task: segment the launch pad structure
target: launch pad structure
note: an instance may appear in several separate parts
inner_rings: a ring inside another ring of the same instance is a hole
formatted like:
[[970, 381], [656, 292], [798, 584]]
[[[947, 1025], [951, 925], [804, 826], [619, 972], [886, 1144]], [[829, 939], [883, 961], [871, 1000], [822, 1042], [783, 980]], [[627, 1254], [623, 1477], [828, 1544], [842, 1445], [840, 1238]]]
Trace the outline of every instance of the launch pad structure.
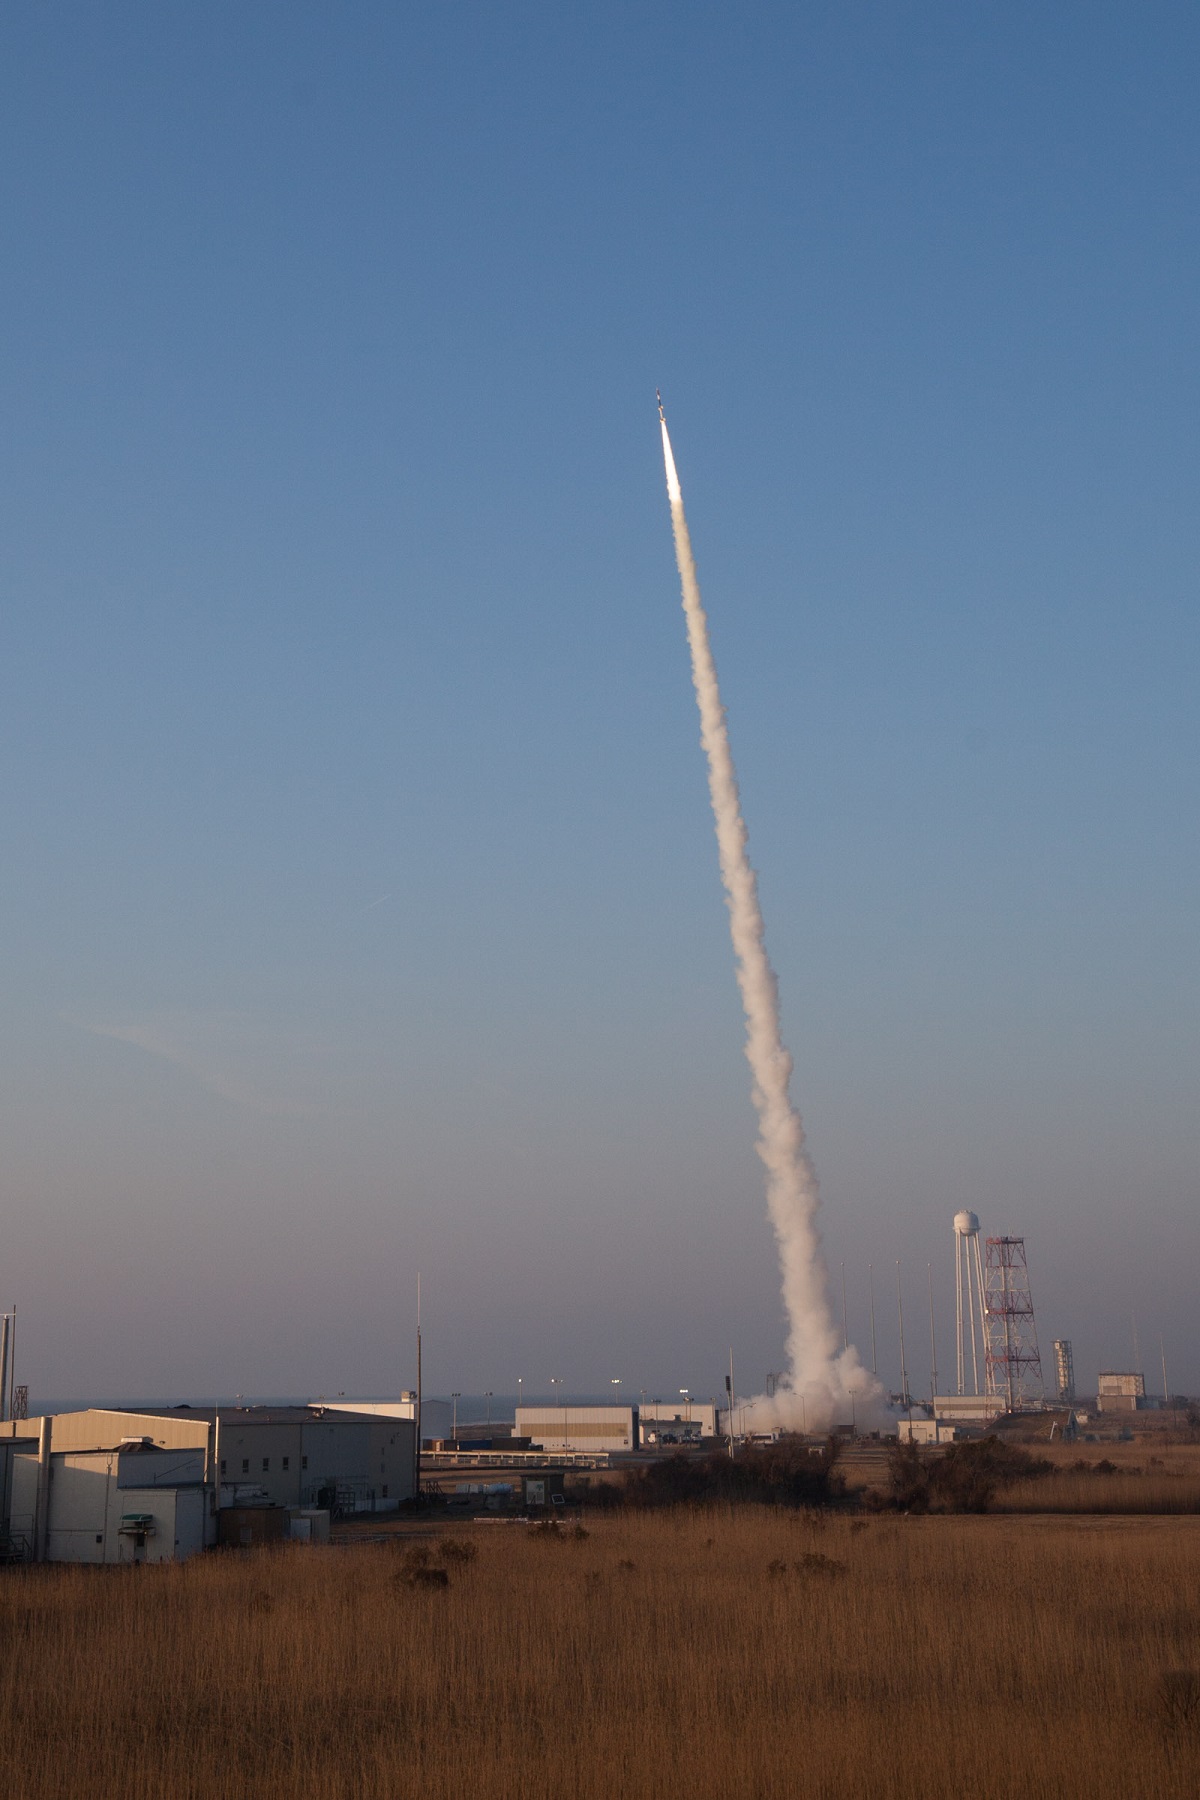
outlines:
[[[1008, 1412], [1043, 1405], [1046, 1397], [1023, 1237], [989, 1237], [981, 1254], [979, 1217], [972, 1211], [962, 1210], [954, 1218], [956, 1269], [956, 1359], [957, 1394], [983, 1396], [1000, 1401]], [[968, 1367], [973, 1385], [967, 1388]], [[980, 1386], [981, 1361], [984, 1380]]]
[[1045, 1404], [1045, 1392], [1023, 1236], [989, 1238], [986, 1242], [984, 1298], [987, 1335], [986, 1370], [987, 1392], [1004, 1398], [1009, 1411]]

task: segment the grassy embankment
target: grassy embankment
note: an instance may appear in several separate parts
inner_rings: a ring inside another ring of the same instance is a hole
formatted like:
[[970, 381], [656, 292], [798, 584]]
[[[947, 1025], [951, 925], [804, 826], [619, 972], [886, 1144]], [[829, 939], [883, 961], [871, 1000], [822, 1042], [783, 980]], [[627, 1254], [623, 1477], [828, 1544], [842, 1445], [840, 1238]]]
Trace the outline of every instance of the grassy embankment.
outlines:
[[[1200, 1519], [833, 1518], [750, 1507], [611, 1516], [556, 1538], [504, 1523], [455, 1533], [478, 1553], [457, 1560], [438, 1537], [345, 1549], [300, 1548], [195, 1559], [179, 1568], [8, 1570], [0, 1580], [0, 1783], [23, 1800], [120, 1796], [122, 1800], [275, 1800], [419, 1796], [435, 1800], [640, 1800], [644, 1796], [938, 1800], [1152, 1795], [1190, 1800], [1200, 1789]], [[411, 1584], [412, 1544], [424, 1542], [450, 1585]]]

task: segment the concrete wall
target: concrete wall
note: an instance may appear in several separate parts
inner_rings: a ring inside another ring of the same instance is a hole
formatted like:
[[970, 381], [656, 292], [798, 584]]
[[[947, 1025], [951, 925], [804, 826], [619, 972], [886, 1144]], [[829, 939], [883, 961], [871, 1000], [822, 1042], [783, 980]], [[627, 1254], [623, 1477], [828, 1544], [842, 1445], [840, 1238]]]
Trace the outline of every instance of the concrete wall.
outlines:
[[1006, 1402], [999, 1395], [956, 1395], [936, 1395], [933, 1401], [934, 1415], [940, 1420], [968, 1424], [982, 1424], [999, 1417], [1007, 1411]]
[[31, 1446], [14, 1449], [11, 1462], [9, 1505], [9, 1530], [15, 1536], [22, 1536], [32, 1546], [36, 1513], [38, 1480], [38, 1461], [36, 1443]]
[[1145, 1395], [1145, 1382], [1143, 1374], [1135, 1372], [1109, 1372], [1100, 1372], [1098, 1380], [1098, 1395], [1106, 1398], [1119, 1396], [1141, 1400]]

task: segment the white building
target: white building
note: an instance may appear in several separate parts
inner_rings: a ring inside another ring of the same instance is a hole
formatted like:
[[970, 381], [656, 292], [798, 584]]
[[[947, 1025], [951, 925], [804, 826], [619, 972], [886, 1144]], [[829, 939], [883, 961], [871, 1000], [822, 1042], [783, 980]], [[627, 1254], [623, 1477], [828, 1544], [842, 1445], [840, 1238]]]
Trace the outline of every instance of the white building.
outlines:
[[24, 1559], [100, 1563], [182, 1560], [209, 1542], [210, 1493], [206, 1487], [204, 1449], [162, 1450], [134, 1438], [103, 1451], [54, 1451], [46, 1420], [31, 1421], [37, 1435], [9, 1438], [0, 1448], [3, 1465], [3, 1530], [11, 1555]]
[[632, 1451], [639, 1446], [639, 1408], [627, 1406], [597, 1406], [585, 1407], [559, 1405], [555, 1406], [523, 1406], [516, 1409], [514, 1436], [529, 1439], [533, 1445], [546, 1451]]
[[900, 1417], [897, 1423], [897, 1435], [900, 1443], [910, 1442], [917, 1444], [944, 1444], [954, 1442], [957, 1428], [951, 1423], [923, 1416]]
[[415, 1421], [417, 1405], [415, 1394], [404, 1394], [396, 1401], [356, 1401], [340, 1398], [334, 1401], [322, 1400], [311, 1400], [308, 1404], [309, 1410], [315, 1412], [350, 1413], [361, 1416], [404, 1419]]
[[179, 1407], [168, 1413], [99, 1409], [0, 1423], [0, 1548], [9, 1556], [34, 1560], [120, 1561], [177, 1558], [218, 1540], [218, 1510], [246, 1501], [258, 1508], [308, 1515], [389, 1510], [413, 1495], [415, 1475], [414, 1421], [388, 1413], [365, 1415], [318, 1407]]

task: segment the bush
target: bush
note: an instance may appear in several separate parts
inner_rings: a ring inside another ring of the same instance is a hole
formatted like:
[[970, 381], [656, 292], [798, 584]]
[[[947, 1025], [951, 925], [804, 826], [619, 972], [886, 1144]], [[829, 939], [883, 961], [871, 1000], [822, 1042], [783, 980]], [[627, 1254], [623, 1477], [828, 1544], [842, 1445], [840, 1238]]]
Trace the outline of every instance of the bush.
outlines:
[[892, 1505], [909, 1512], [963, 1513], [986, 1513], [996, 1490], [1015, 1482], [1050, 1474], [1054, 1465], [992, 1435], [985, 1439], [949, 1445], [940, 1455], [925, 1458], [916, 1444], [901, 1442], [888, 1454]]
[[699, 1457], [680, 1454], [646, 1465], [630, 1475], [626, 1491], [626, 1505], [641, 1508], [715, 1503], [751, 1503], [797, 1507], [823, 1506], [841, 1493], [841, 1480], [835, 1471], [838, 1449], [835, 1439], [816, 1452], [798, 1436], [784, 1435], [769, 1444], [746, 1446], [733, 1458], [718, 1452]]
[[464, 1565], [475, 1560], [478, 1553], [478, 1547], [475, 1541], [448, 1536], [442, 1539], [438, 1547], [438, 1553], [443, 1563]]

